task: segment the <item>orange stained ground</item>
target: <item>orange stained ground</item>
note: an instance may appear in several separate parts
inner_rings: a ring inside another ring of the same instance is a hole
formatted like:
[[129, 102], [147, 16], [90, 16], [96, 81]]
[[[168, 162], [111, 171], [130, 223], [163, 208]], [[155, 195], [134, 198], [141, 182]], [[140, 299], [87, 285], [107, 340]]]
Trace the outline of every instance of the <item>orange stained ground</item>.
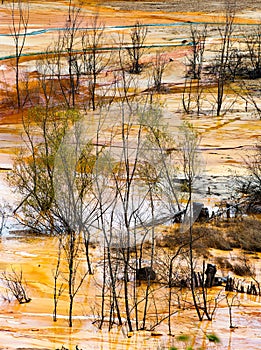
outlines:
[[[92, 323], [92, 310], [95, 302], [99, 301], [100, 292], [94, 288], [95, 282], [92, 276], [88, 277], [76, 299], [74, 328], [69, 329], [67, 321], [68, 301], [64, 295], [59, 302], [59, 317], [57, 322], [52, 322], [53, 302], [53, 276], [57, 253], [57, 243], [54, 239], [45, 237], [12, 239], [4, 236], [0, 242], [0, 271], [22, 268], [28, 287], [29, 294], [32, 299], [31, 303], [19, 305], [15, 300], [9, 302], [2, 299], [0, 303], [0, 347], [4, 349], [56, 349], [62, 346], [72, 349], [77, 345], [83, 349], [118, 349], [163, 349], [174, 345], [181, 349], [185, 345], [168, 336], [166, 326], [159, 326], [160, 336], [152, 336], [150, 332], [137, 332], [130, 338], [126, 338], [126, 329], [114, 329], [111, 333], [98, 331]], [[214, 321], [199, 323], [194, 311], [181, 312], [172, 317], [174, 335], [187, 334], [191, 336], [189, 345], [197, 349], [223, 349], [234, 350], [247, 349], [256, 350], [261, 349], [261, 313], [260, 298], [241, 295], [239, 307], [233, 309], [233, 321], [238, 328], [229, 330], [228, 308], [222, 305], [218, 310]], [[229, 174], [231, 169], [240, 171], [242, 167], [242, 158], [260, 136], [260, 120], [246, 113], [238, 112], [232, 116], [228, 115], [217, 118], [208, 116], [189, 119], [200, 130], [202, 137], [201, 148], [206, 161], [206, 170], [208, 174]], [[95, 1], [84, 2], [85, 14], [91, 19], [98, 10], [101, 21], [107, 26], [130, 25], [141, 19], [143, 23], [167, 23], [189, 21], [222, 22], [222, 15], [212, 14], [184, 12], [163, 12], [121, 11], [110, 8], [97, 7]], [[8, 168], [12, 166], [12, 156], [15, 150], [21, 143], [21, 115], [17, 114], [12, 106], [1, 110], [0, 129], [0, 167]], [[30, 30], [63, 27], [66, 19], [67, 3], [62, 1], [52, 2], [34, 2], [30, 6]], [[168, 55], [175, 60], [169, 67], [165, 80], [169, 82], [174, 93], [162, 98], [168, 111], [172, 112], [171, 117], [168, 112], [166, 118], [173, 131], [180, 122], [175, 119], [175, 112], [181, 105], [175, 92], [180, 90], [181, 73], [187, 48], [168, 49]], [[26, 52], [38, 52], [46, 48], [54, 34], [48, 34], [29, 38], [25, 48]], [[10, 60], [0, 61], [5, 70], [0, 71], [1, 83], [5, 82], [9, 88], [13, 86], [14, 76]], [[8, 12], [5, 7], [0, 6], [0, 34], [9, 33], [9, 21]], [[0, 37], [1, 56], [7, 56], [13, 52], [12, 40]], [[205, 333], [216, 333], [221, 339], [221, 344], [215, 345], [206, 340]], [[236, 18], [237, 23], [255, 23], [258, 19], [256, 15], [249, 19], [245, 13]], [[151, 42], [165, 39], [150, 28]], [[5, 85], [0, 85], [0, 101], [6, 96]], [[33, 58], [29, 57], [22, 60], [28, 65]], [[2, 285], [0, 294], [6, 294]], [[93, 251], [94, 256], [97, 260], [97, 252]], [[174, 79], [177, 79], [177, 84], [172, 84]], [[237, 147], [244, 147], [242, 151]]]
[[[16, 272], [22, 269], [28, 294], [32, 299], [30, 303], [20, 305], [13, 299], [9, 302], [2, 299], [0, 305], [0, 345], [7, 349], [27, 348], [42, 349], [57, 349], [63, 345], [73, 350], [77, 344], [83, 349], [156, 349], [160, 346], [185, 345], [174, 338], [167, 335], [167, 325], [162, 325], [157, 328], [155, 334], [148, 331], [136, 332], [130, 338], [126, 337], [127, 331], [125, 326], [121, 329], [114, 328], [112, 332], [100, 331], [92, 323], [96, 308], [95, 303], [99, 302], [101, 290], [97, 285], [97, 276], [88, 276], [76, 298], [74, 313], [74, 327], [70, 329], [67, 322], [68, 302], [65, 291], [58, 304], [58, 321], [54, 323], [52, 319], [53, 305], [53, 276], [55, 268], [57, 252], [57, 242], [55, 238], [41, 237], [25, 237], [15, 238], [7, 237], [2, 239], [0, 246], [1, 251], [0, 266], [2, 271], [9, 271], [12, 267]], [[213, 347], [204, 335], [214, 333], [223, 341], [216, 349], [260, 349], [261, 341], [261, 335], [259, 331], [261, 324], [260, 318], [261, 314], [260, 297], [252, 297], [242, 294], [237, 297], [238, 306], [233, 308], [233, 324], [238, 327], [229, 331], [229, 319], [228, 310], [224, 301], [220, 303], [215, 317], [212, 322], [207, 321], [199, 322], [194, 310], [180, 311], [172, 317], [173, 334], [177, 337], [183, 334], [190, 335], [189, 343], [197, 349], [202, 348], [207, 350]], [[94, 263], [98, 261], [99, 247], [91, 251]], [[159, 309], [164, 302], [163, 297], [167, 291], [163, 287], [161, 297], [157, 302]], [[217, 296], [218, 288], [211, 293]], [[232, 254], [223, 251], [222, 256]], [[3, 285], [0, 294], [5, 295]], [[221, 253], [211, 251], [216, 255]]]

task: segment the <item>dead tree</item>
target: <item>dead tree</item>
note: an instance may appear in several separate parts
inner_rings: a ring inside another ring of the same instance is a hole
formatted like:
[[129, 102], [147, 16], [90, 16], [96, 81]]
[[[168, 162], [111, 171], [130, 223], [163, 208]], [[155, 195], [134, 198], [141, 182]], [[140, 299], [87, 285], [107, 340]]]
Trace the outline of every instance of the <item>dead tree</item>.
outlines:
[[68, 67], [69, 83], [69, 89], [67, 90], [68, 96], [66, 100], [69, 108], [71, 107], [74, 108], [76, 104], [76, 95], [78, 91], [81, 72], [81, 69], [78, 62], [78, 56], [75, 52], [75, 48], [77, 41], [78, 32], [81, 21], [80, 17], [80, 13], [81, 9], [74, 6], [69, 6], [68, 11], [68, 18], [66, 22], [66, 29], [61, 39], [61, 53], [66, 52], [67, 56]]
[[111, 53], [107, 59], [105, 53], [100, 51], [104, 43], [104, 25], [98, 21], [100, 16], [96, 15], [91, 23], [91, 28], [83, 33], [81, 38], [83, 55], [81, 57], [83, 65], [82, 69], [82, 73], [87, 76], [88, 80], [88, 91], [90, 98], [90, 106], [93, 111], [97, 108], [96, 94], [97, 84], [97, 80], [101, 72], [105, 69], [109, 62], [111, 57]]
[[220, 52], [217, 58], [217, 68], [216, 72], [217, 84], [216, 110], [216, 115], [220, 116], [224, 100], [224, 91], [225, 85], [227, 81], [228, 75], [227, 77], [228, 67], [230, 63], [230, 59], [232, 44], [232, 35], [234, 28], [233, 23], [234, 25], [235, 11], [235, 5], [232, 1], [228, 0], [226, 4], [226, 18], [224, 27], [219, 27], [219, 34], [221, 39], [221, 43]]
[[153, 69], [152, 73], [153, 81], [153, 89], [157, 92], [159, 93], [164, 91], [162, 84], [163, 74], [169, 62], [164, 55], [157, 51], [156, 53], [155, 60], [153, 63]]
[[7, 289], [7, 292], [11, 292], [11, 293], [16, 299], [20, 304], [27, 303], [31, 301], [31, 298], [28, 297], [25, 282], [24, 283], [22, 268], [19, 273], [14, 270], [13, 266], [11, 272], [3, 272], [2, 275], [1, 279], [2, 279]]
[[16, 1], [12, 0], [10, 4], [11, 18], [11, 23], [10, 30], [15, 46], [15, 63], [14, 67], [15, 71], [15, 84], [16, 88], [17, 106], [19, 110], [22, 106], [24, 102], [21, 100], [20, 81], [20, 61], [24, 48], [27, 35], [29, 19], [29, 3], [21, 0]]
[[137, 74], [141, 73], [142, 69], [142, 66], [140, 61], [142, 56], [143, 56], [145, 51], [144, 44], [145, 43], [148, 31], [146, 26], [142, 25], [139, 21], [134, 26], [130, 33], [131, 44], [126, 49], [129, 57], [130, 63], [130, 70], [129, 68], [130, 73]]
[[253, 79], [260, 78], [261, 74], [261, 27], [259, 24], [250, 34], [246, 35], [245, 36], [245, 40], [247, 47], [247, 52], [246, 54], [248, 59], [247, 61], [246, 68], [249, 73], [249, 77]]
[[54, 280], [53, 299], [54, 303], [53, 316], [53, 321], [56, 322], [57, 320], [57, 310], [59, 298], [60, 298], [64, 290], [64, 284], [61, 282], [59, 285], [59, 277], [61, 277], [60, 264], [61, 266], [61, 251], [62, 249], [61, 244], [61, 240], [59, 240], [58, 252], [57, 256], [57, 260], [56, 267], [54, 273]]
[[191, 54], [187, 56], [188, 65], [188, 69], [185, 82], [184, 89], [182, 96], [183, 110], [188, 114], [194, 110], [194, 106], [196, 105], [197, 115], [201, 114], [200, 113], [201, 105], [201, 97], [203, 89], [201, 87], [200, 82], [202, 75], [204, 55], [205, 49], [205, 45], [207, 34], [207, 28], [206, 24], [202, 30], [201, 30], [196, 27], [190, 26], [191, 36], [191, 44], [192, 42], [191, 50]]
[[237, 306], [238, 307], [240, 306], [240, 302], [238, 298], [238, 293], [233, 293], [227, 292], [225, 296], [225, 298], [229, 312], [229, 328], [232, 329], [237, 328], [233, 323], [233, 307]]
[[207, 36], [207, 26], [205, 25], [201, 31], [198, 27], [195, 27], [191, 24], [190, 30], [191, 36], [190, 34], [191, 44], [191, 50], [192, 50], [191, 54], [187, 56], [188, 64], [189, 66], [188, 75], [192, 77], [192, 79], [196, 79], [200, 80], [203, 66], [203, 61], [205, 49], [205, 44]]

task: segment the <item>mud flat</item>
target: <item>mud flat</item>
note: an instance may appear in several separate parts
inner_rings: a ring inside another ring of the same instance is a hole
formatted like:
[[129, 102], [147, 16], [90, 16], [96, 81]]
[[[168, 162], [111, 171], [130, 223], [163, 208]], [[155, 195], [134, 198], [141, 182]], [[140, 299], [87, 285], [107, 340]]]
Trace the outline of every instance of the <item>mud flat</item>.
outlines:
[[[174, 345], [181, 348], [185, 344], [175, 342], [175, 337], [184, 334], [190, 334], [190, 345], [197, 349], [257, 349], [261, 349], [261, 314], [260, 297], [241, 295], [239, 306], [233, 309], [233, 322], [239, 328], [229, 329], [229, 320], [228, 309], [225, 304], [221, 304], [213, 321], [198, 322], [194, 310], [178, 312], [173, 318], [174, 338], [168, 336], [167, 327], [163, 325], [157, 328], [159, 335], [144, 331], [135, 333], [128, 339], [126, 327], [113, 329], [111, 333], [99, 331], [93, 323], [95, 316], [93, 309], [95, 303], [100, 301], [100, 292], [93, 277], [89, 275], [76, 299], [74, 328], [69, 329], [67, 321], [68, 301], [65, 297], [60, 299], [58, 321], [52, 322], [53, 302], [53, 276], [57, 254], [57, 240], [49, 237], [13, 237], [6, 235], [0, 239], [0, 270], [4, 271], [13, 268], [18, 270], [22, 268], [27, 284], [29, 294], [32, 299], [30, 303], [20, 305], [14, 300], [0, 299], [0, 348], [5, 349], [56, 349], [64, 346], [74, 350], [77, 344], [81, 349], [166, 349]], [[206, 115], [198, 117], [185, 116], [181, 111], [180, 95], [184, 78], [184, 60], [189, 51], [188, 47], [172, 47], [165, 50], [172, 60], [164, 76], [164, 80], [171, 92], [160, 97], [165, 112], [164, 116], [173, 132], [177, 132], [177, 127], [186, 119], [197, 127], [201, 135], [200, 151], [205, 160], [205, 169], [201, 185], [198, 189], [200, 197], [205, 199], [207, 205], [226, 196], [231, 173], [242, 171], [243, 157], [252, 152], [253, 146], [260, 138], [261, 121], [252, 113], [246, 113], [244, 105], [238, 106], [237, 110], [220, 117]], [[223, 22], [224, 3], [215, 1], [193, 1], [188, 4], [186, 0], [176, 1], [83, 1], [83, 10], [90, 21], [98, 11], [101, 19], [112, 33], [117, 33], [117, 26], [133, 25], [138, 19], [145, 24], [149, 24], [149, 43], [164, 44], [178, 44], [189, 37], [190, 22]], [[33, 1], [31, 7], [31, 16], [30, 31], [40, 31], [29, 37], [24, 51], [31, 54], [44, 50], [47, 44], [55, 38], [57, 33], [55, 29], [64, 27], [67, 8], [67, 2], [41, 2]], [[21, 116], [9, 107], [1, 111], [0, 128], [0, 168], [11, 168], [13, 154], [22, 141], [21, 134], [22, 127]], [[246, 24], [258, 23], [261, 12], [261, 1], [245, 1], [238, 4], [237, 23]], [[6, 58], [1, 61], [1, 83], [6, 82], [8, 86], [12, 85], [14, 74], [11, 60]], [[0, 36], [1, 57], [11, 55], [14, 48], [9, 37]], [[1, 20], [0, 35], [9, 33], [8, 11], [2, 5], [0, 11]], [[221, 344], [213, 345], [204, 336], [209, 333], [215, 333], [221, 338]], [[35, 67], [31, 56], [22, 61], [29, 71], [34, 71]], [[10, 193], [3, 181], [1, 196], [8, 200]], [[95, 262], [98, 258], [98, 247], [91, 252]], [[6, 87], [1, 85], [1, 99], [6, 93]], [[4, 284], [0, 282], [1, 294], [5, 296]], [[212, 194], [209, 198], [205, 196], [209, 186]], [[208, 44], [212, 45], [216, 38], [211, 38]], [[183, 24], [175, 27], [173, 23]]]
[[[239, 295], [239, 306], [233, 308], [233, 324], [239, 328], [229, 329], [229, 319], [228, 310], [224, 302], [220, 304], [213, 322], [206, 321], [202, 322], [198, 321], [194, 310], [181, 311], [172, 317], [174, 336], [169, 338], [166, 325], [159, 326], [155, 332], [147, 331], [136, 332], [128, 339], [126, 328], [114, 329], [109, 333], [105, 330], [100, 332], [93, 323], [95, 319], [95, 303], [100, 301], [100, 292], [93, 275], [87, 278], [76, 300], [74, 315], [74, 326], [70, 330], [67, 323], [68, 301], [63, 295], [59, 303], [58, 322], [52, 322], [53, 302], [53, 274], [55, 267], [57, 242], [54, 238], [42, 237], [4, 237], [0, 243], [0, 267], [2, 271], [12, 268], [18, 271], [21, 267], [27, 284], [28, 295], [33, 299], [27, 304], [19, 304], [13, 300], [9, 302], [1, 298], [0, 303], [0, 344], [3, 349], [57, 349], [63, 346], [74, 350], [77, 344], [81, 349], [108, 349], [112, 350], [127, 349], [166, 349], [173, 345], [182, 347], [184, 343], [175, 341], [180, 335], [189, 335], [191, 343], [195, 349], [212, 349], [212, 344], [206, 339], [205, 334], [216, 334], [221, 340], [221, 344], [217, 345], [217, 349], [243, 349], [247, 348], [257, 350], [261, 347], [261, 336], [259, 331], [261, 324], [261, 314], [260, 297], [249, 296], [245, 294]], [[93, 260], [97, 258], [99, 248], [92, 251]], [[3, 287], [0, 286], [2, 296], [6, 295]]]

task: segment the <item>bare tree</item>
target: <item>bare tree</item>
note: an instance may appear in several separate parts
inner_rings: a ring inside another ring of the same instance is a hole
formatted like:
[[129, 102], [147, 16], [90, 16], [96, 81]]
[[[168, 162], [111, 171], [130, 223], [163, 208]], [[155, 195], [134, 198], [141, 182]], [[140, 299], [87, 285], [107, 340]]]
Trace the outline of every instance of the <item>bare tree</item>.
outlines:
[[241, 81], [240, 84], [239, 89], [235, 90], [235, 92], [244, 102], [245, 100], [245, 112], [251, 112], [255, 115], [261, 118], [261, 113], [260, 100], [259, 91], [253, 83], [253, 86], [252, 86], [244, 81]]
[[231, 50], [232, 46], [232, 34], [234, 29], [233, 27], [235, 15], [235, 3], [231, 0], [226, 1], [226, 17], [225, 24], [223, 28], [219, 27], [219, 34], [221, 39], [221, 43], [220, 52], [217, 58], [217, 68], [216, 72], [217, 84], [216, 110], [217, 117], [221, 114], [221, 112], [224, 100], [224, 91], [225, 85], [227, 81], [227, 75], [228, 67], [230, 63]]
[[246, 68], [249, 73], [250, 78], [259, 78], [261, 74], [261, 27], [259, 24], [251, 33], [244, 36], [247, 47], [247, 66]]
[[7, 292], [11, 292], [11, 293], [17, 300], [20, 304], [25, 303], [31, 302], [31, 298], [28, 297], [28, 293], [27, 293], [25, 281], [24, 281], [22, 269], [21, 269], [19, 273], [15, 271], [15, 270], [12, 266], [11, 272], [3, 272], [1, 278], [6, 286], [7, 290]]
[[69, 301], [69, 305], [68, 318], [69, 327], [73, 327], [73, 310], [74, 302], [75, 298], [85, 279], [88, 273], [85, 271], [81, 272], [81, 258], [82, 254], [81, 245], [81, 236], [79, 232], [76, 232], [70, 228], [68, 228], [67, 231], [60, 235], [60, 240], [63, 252], [64, 252], [67, 263], [68, 271], [67, 276], [63, 276], [66, 282], [68, 290]]
[[65, 108], [75, 108], [77, 104], [77, 98], [79, 91], [81, 74], [82, 72], [80, 56], [81, 44], [81, 40], [79, 28], [82, 22], [81, 8], [73, 5], [69, 3], [67, 17], [64, 30], [59, 32], [57, 40], [55, 40], [53, 45], [51, 45], [47, 48], [42, 60], [38, 65], [40, 68], [39, 82], [41, 95], [45, 103], [52, 104], [63, 106]]
[[253, 155], [245, 159], [246, 171], [246, 176], [237, 176], [235, 180], [236, 180], [236, 191], [242, 195], [248, 204], [246, 209], [251, 212], [257, 205], [257, 209], [261, 202], [261, 149], [260, 144], [258, 144]]
[[106, 43], [104, 36], [104, 26], [99, 20], [99, 14], [95, 15], [93, 19], [90, 23], [90, 27], [85, 29], [80, 28], [84, 20], [81, 14], [81, 8], [70, 5], [68, 9], [68, 17], [65, 26], [65, 30], [60, 32], [57, 40], [52, 46], [48, 47], [39, 65], [40, 71], [39, 82], [42, 99], [50, 105], [54, 104], [64, 105], [65, 108], [75, 108], [79, 106], [86, 109], [86, 98], [87, 100], [87, 108], [95, 109], [106, 101], [110, 103], [113, 99], [113, 94], [110, 93], [110, 97], [105, 96], [108, 91], [111, 87], [110, 84], [100, 84], [99, 89], [99, 93], [103, 95], [99, 97], [97, 93], [98, 83], [98, 79], [103, 71], [106, 76], [105, 69], [111, 60], [112, 56], [111, 50], [104, 50]]
[[205, 44], [207, 36], [207, 25], [204, 25], [203, 29], [200, 29], [196, 26], [191, 25], [190, 27], [190, 31], [191, 47], [192, 51], [191, 55], [188, 55], [187, 58], [189, 67], [188, 74], [193, 78], [191, 79], [196, 79], [200, 80], [203, 67], [203, 63], [205, 48]]
[[20, 110], [24, 102], [21, 100], [20, 87], [20, 81], [21, 77], [20, 72], [20, 61], [25, 44], [28, 29], [29, 17], [29, 3], [21, 0], [16, 1], [12, 0], [10, 4], [11, 20], [10, 32], [15, 44], [15, 67], [14, 65], [15, 73], [16, 92], [17, 102], [17, 106]]
[[208, 307], [207, 290], [204, 279], [205, 271], [205, 264], [203, 263], [201, 288], [202, 296], [202, 300], [200, 300], [199, 295], [196, 290], [195, 279], [194, 281], [195, 270], [194, 249], [194, 245], [193, 224], [199, 214], [193, 205], [193, 187], [198, 176], [200, 176], [200, 169], [201, 165], [198, 153], [198, 148], [200, 140], [198, 133], [190, 124], [184, 124], [181, 129], [182, 133], [180, 146], [181, 150], [183, 172], [186, 183], [188, 196], [186, 208], [186, 214], [183, 222], [182, 231], [189, 230], [189, 254], [190, 278], [190, 286], [192, 294], [193, 303], [200, 321], [206, 316], [208, 320], [211, 320], [216, 308], [216, 302], [211, 313]]
[[164, 89], [162, 85], [162, 83], [163, 75], [169, 61], [165, 56], [158, 51], [156, 53], [155, 60], [153, 63], [153, 69], [152, 73], [153, 81], [153, 89], [155, 89], [155, 91], [159, 93], [165, 90]]
[[237, 328], [233, 323], [233, 307], [237, 306], [238, 307], [240, 306], [240, 302], [238, 298], [238, 293], [236, 292], [226, 292], [225, 298], [229, 312], [229, 328], [232, 329]]
[[79, 87], [79, 83], [81, 71], [78, 61], [78, 55], [74, 51], [77, 43], [78, 37], [78, 30], [81, 23], [80, 13], [81, 9], [77, 7], [69, 5], [68, 12], [68, 17], [66, 23], [66, 29], [63, 34], [59, 39], [58, 46], [59, 50], [58, 55], [65, 51], [68, 64], [69, 85], [69, 89], [65, 90], [65, 86], [61, 84], [61, 87], [68, 106], [74, 108], [76, 104], [76, 95], [78, 91]]
[[55, 73], [53, 67], [54, 62], [54, 58], [52, 55], [52, 48], [48, 47], [45, 54], [42, 55], [40, 59], [36, 63], [36, 68], [39, 73], [37, 78], [38, 82], [38, 87], [39, 100], [38, 104], [44, 107], [47, 112], [50, 109], [55, 107], [59, 101], [57, 87], [56, 82], [56, 78]]
[[83, 66], [82, 71], [84, 75], [87, 75], [88, 81], [88, 92], [90, 96], [90, 103], [92, 110], [95, 110], [97, 106], [96, 98], [97, 80], [100, 74], [105, 68], [108, 64], [111, 58], [111, 53], [106, 58], [106, 54], [100, 49], [104, 46], [105, 41], [104, 36], [104, 25], [99, 22], [99, 17], [100, 16], [96, 15], [91, 23], [91, 28], [84, 32], [81, 37], [83, 54], [82, 57]]
[[190, 114], [193, 110], [192, 104], [193, 98], [193, 83], [192, 79], [185, 78], [184, 88], [182, 94], [182, 103], [183, 109], [186, 114]]
[[205, 49], [205, 44], [207, 36], [207, 26], [205, 25], [203, 29], [200, 29], [191, 25], [190, 29], [191, 35], [192, 50], [191, 54], [187, 56], [188, 66], [188, 70], [185, 82], [184, 89], [182, 96], [182, 102], [184, 111], [188, 114], [194, 110], [194, 106], [196, 103], [197, 115], [201, 114], [200, 113], [201, 105], [201, 97], [203, 89], [201, 86], [201, 82], [203, 66]]
[[130, 63], [130, 72], [134, 74], [138, 74], [141, 73], [142, 69], [141, 63], [140, 61], [145, 51], [144, 45], [145, 43], [148, 31], [146, 26], [142, 25], [139, 21], [134, 26], [132, 30], [130, 32], [130, 37], [131, 41], [130, 45], [126, 49], [129, 57]]
[[60, 267], [61, 263], [61, 255], [62, 249], [61, 244], [61, 240], [59, 240], [59, 245], [58, 250], [56, 267], [54, 273], [54, 279], [53, 298], [54, 303], [53, 316], [53, 321], [56, 322], [57, 320], [57, 310], [59, 298], [60, 298], [64, 290], [64, 284], [61, 282], [59, 285], [59, 278], [61, 275]]
[[186, 219], [188, 220], [188, 224], [189, 234], [189, 254], [190, 276], [190, 285], [192, 293], [193, 301], [194, 305], [196, 309], [199, 320], [203, 320], [200, 312], [200, 308], [197, 301], [194, 282], [194, 272], [193, 239], [193, 214], [192, 205], [193, 207], [192, 199], [193, 187], [193, 183], [197, 174], [197, 150], [199, 139], [195, 130], [189, 125], [185, 125], [183, 128], [183, 140], [181, 141], [182, 153], [183, 161], [182, 159], [183, 173], [187, 182], [189, 199], [188, 197], [186, 212], [187, 210]]

